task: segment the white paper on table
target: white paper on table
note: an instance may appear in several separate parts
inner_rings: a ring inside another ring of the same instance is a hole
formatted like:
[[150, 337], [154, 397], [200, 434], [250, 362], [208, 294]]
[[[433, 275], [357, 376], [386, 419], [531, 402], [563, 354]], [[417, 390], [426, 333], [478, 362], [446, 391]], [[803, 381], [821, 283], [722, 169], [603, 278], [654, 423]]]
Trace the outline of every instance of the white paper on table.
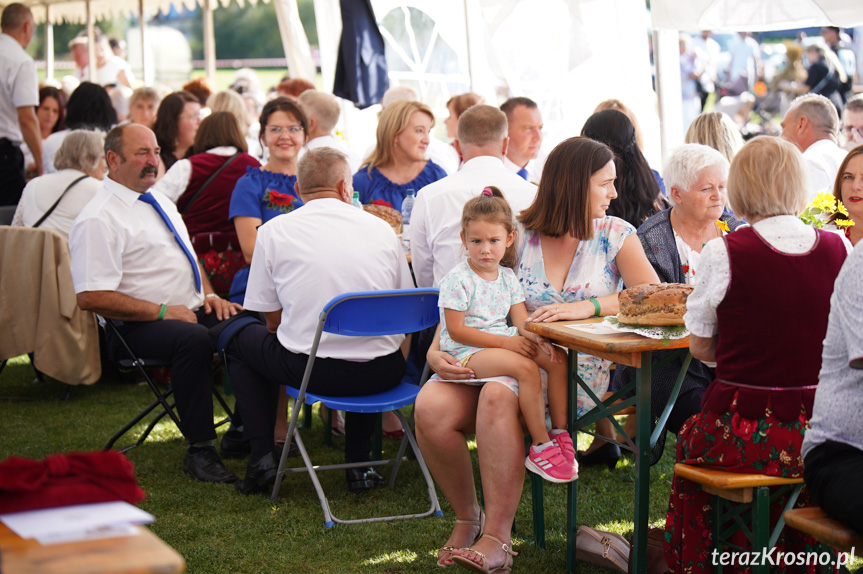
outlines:
[[590, 323], [586, 324], [575, 324], [565, 325], [565, 327], [586, 332], [589, 333], [599, 335], [604, 335], [619, 334], [619, 331], [610, 328], [602, 323]]
[[92, 531], [109, 526], [133, 524], [145, 524], [154, 522], [155, 518], [150, 514], [126, 502], [110, 502], [78, 505], [29, 511], [0, 515], [0, 520], [22, 538], [42, 538], [62, 535], [67, 533]]
[[49, 534], [44, 536], [39, 535], [34, 538], [42, 545], [47, 545], [67, 543], [118, 537], [135, 536], [140, 534], [140, 530], [137, 525], [129, 524], [119, 524], [92, 529]]

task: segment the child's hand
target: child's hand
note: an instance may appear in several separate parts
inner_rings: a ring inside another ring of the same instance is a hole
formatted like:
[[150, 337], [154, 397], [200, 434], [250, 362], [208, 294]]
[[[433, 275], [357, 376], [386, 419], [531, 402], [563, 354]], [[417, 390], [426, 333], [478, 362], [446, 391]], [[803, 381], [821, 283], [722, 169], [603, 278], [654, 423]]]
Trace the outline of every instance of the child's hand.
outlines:
[[501, 348], [509, 350], [529, 358], [535, 357], [538, 351], [537, 346], [535, 343], [524, 337], [520, 336], [512, 336], [507, 338], [506, 336]]
[[543, 337], [537, 335], [535, 340], [541, 351], [548, 355], [552, 363], [558, 363], [563, 361], [556, 352], [555, 348], [548, 340]]

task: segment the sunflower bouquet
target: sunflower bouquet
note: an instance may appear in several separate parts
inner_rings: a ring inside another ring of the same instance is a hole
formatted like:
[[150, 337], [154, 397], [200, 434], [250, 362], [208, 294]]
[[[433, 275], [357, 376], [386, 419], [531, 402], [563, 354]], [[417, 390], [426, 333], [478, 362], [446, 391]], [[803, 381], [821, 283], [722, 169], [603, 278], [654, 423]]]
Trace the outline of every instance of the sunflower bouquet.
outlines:
[[816, 228], [824, 228], [828, 226], [834, 226], [840, 230], [843, 230], [854, 225], [854, 223], [850, 218], [847, 211], [842, 202], [836, 199], [832, 193], [826, 192], [820, 192], [798, 217], [806, 224]]

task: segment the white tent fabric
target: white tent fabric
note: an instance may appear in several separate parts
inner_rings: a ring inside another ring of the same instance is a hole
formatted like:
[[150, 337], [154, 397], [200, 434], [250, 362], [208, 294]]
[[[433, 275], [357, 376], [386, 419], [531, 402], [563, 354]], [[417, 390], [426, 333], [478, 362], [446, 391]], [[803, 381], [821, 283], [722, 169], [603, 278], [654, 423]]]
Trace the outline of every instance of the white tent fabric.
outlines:
[[[94, 21], [112, 17], [116, 15], [133, 15], [138, 17], [142, 3], [148, 13], [152, 15], [160, 11], [167, 14], [172, 5], [179, 10], [183, 8], [193, 9], [197, 6], [203, 6], [206, 0], [90, 0], [90, 7]], [[82, 24], [86, 22], [86, 8], [87, 2], [83, 0], [17, 0], [22, 3], [31, 6], [37, 23], [46, 22], [46, 12], [51, 23], [57, 24], [63, 22]], [[241, 7], [247, 4], [256, 5], [258, 0], [213, 0], [212, 7], [226, 7], [232, 2], [236, 1]], [[266, 4], [271, 0], [259, 0]], [[45, 5], [50, 5], [50, 10], [45, 9]]]
[[852, 27], [863, 23], [863, 2], [856, 0], [688, 0], [684, 2], [677, 0], [654, 0], [650, 3], [654, 29], [667, 30], [690, 30], [767, 31], [816, 26], [833, 25], [843, 27]]
[[275, 7], [283, 48], [290, 72], [292, 77], [298, 77], [314, 82], [317, 74], [316, 68], [311, 53], [311, 49], [299, 16], [297, 0], [275, 0]]

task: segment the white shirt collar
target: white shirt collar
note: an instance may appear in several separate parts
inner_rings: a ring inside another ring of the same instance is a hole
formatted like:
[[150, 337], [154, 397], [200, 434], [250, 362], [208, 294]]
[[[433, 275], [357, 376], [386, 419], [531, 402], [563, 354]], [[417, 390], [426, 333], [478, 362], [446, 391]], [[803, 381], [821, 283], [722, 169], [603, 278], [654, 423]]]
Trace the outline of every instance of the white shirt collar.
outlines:
[[136, 200], [137, 201], [141, 194], [108, 177], [106, 177], [104, 181], [104, 188], [117, 197], [128, 206], [132, 206]]

